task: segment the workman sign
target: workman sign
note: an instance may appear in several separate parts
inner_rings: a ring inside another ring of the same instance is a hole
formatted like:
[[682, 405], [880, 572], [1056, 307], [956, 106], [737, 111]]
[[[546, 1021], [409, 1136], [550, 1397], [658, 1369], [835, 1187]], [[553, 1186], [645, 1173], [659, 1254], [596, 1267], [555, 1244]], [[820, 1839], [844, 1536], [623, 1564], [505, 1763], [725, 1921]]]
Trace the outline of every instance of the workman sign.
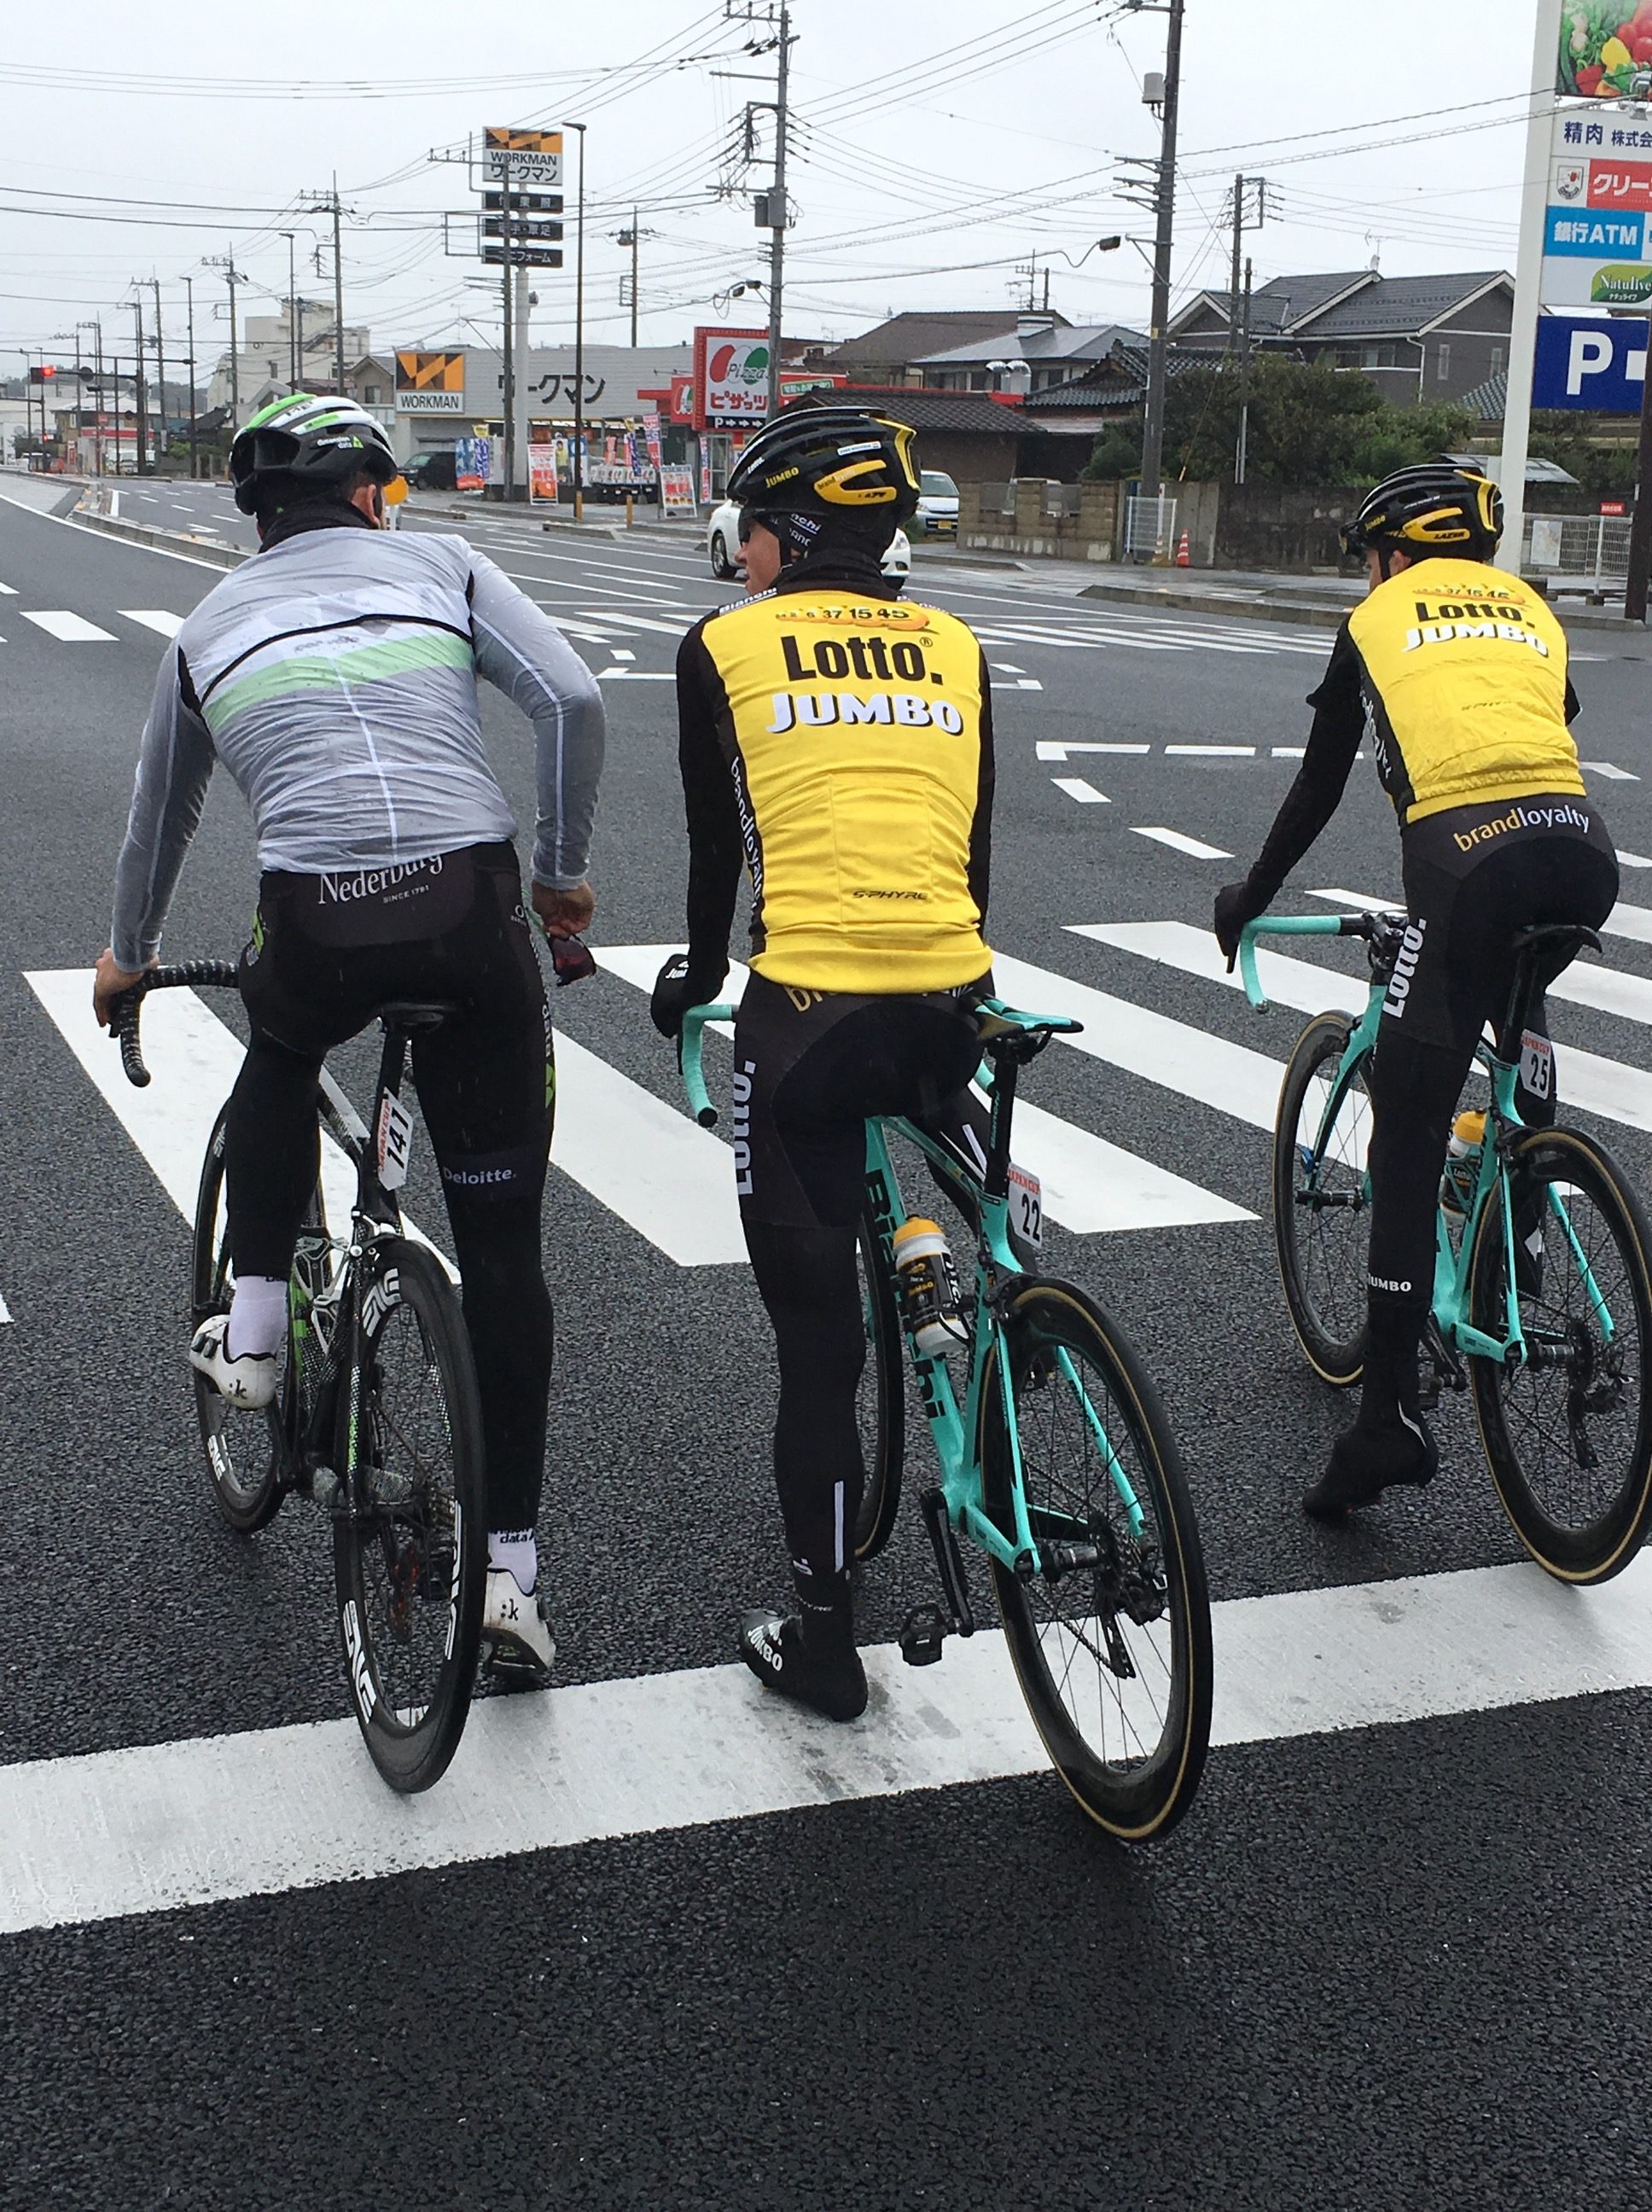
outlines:
[[396, 355], [396, 410], [401, 413], [428, 413], [465, 414], [465, 352], [398, 350]]
[[483, 177], [489, 184], [507, 180], [515, 187], [556, 191], [563, 183], [563, 137], [561, 131], [515, 131], [489, 126], [483, 132]]

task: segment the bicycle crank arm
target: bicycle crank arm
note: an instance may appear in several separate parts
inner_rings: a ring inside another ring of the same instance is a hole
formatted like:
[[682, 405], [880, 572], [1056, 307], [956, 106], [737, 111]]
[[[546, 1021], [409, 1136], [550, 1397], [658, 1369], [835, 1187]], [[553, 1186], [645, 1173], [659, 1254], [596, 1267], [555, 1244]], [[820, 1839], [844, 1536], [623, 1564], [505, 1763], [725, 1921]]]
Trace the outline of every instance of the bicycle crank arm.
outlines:
[[932, 1486], [920, 1493], [920, 1507], [935, 1557], [945, 1604], [955, 1633], [966, 1637], [975, 1634], [975, 1626], [961, 1555], [947, 1512], [944, 1493], [938, 1486]]

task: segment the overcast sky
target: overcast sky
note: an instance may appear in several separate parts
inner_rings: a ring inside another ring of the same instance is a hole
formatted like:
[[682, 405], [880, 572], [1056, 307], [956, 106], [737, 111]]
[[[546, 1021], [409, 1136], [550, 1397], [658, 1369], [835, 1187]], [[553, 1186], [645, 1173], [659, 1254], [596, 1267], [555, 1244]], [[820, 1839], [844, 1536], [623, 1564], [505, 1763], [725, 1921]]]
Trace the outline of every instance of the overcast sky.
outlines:
[[[9, 14], [0, 78], [0, 372], [16, 374], [20, 347], [73, 358], [72, 325], [95, 314], [131, 345], [130, 280], [160, 276], [169, 335], [181, 335], [185, 275], [195, 276], [200, 376], [224, 342], [222, 278], [201, 263], [234, 250], [251, 312], [267, 312], [287, 290], [287, 229], [301, 224], [301, 255], [331, 235], [331, 219], [293, 211], [337, 173], [345, 204], [345, 318], [370, 326], [376, 347], [496, 337], [498, 284], [483, 289], [479, 262], [446, 254], [440, 212], [475, 206], [465, 167], [428, 161], [489, 124], [588, 119], [587, 333], [624, 343], [617, 231], [635, 198], [644, 226], [641, 337], [665, 344], [699, 323], [763, 321], [714, 296], [768, 268], [748, 197], [768, 171], [738, 161], [744, 103], [772, 97], [773, 55], [741, 52], [765, 27], [687, 0], [526, 9], [502, 0], [408, 0], [370, 11], [288, 0], [278, 9], [82, 0], [70, 15], [35, 7]], [[1155, 118], [1139, 101], [1141, 72], [1163, 64], [1164, 15], [1121, 15], [1119, 0], [1035, 0], [1016, 13], [995, 0], [793, 0], [794, 137], [787, 333], [844, 337], [903, 307], [1000, 307], [1017, 288], [1016, 263], [1053, 257], [1050, 301], [1074, 321], [1144, 322], [1147, 272], [1133, 247], [1068, 265], [1098, 235], [1151, 227], [1117, 196], [1117, 157], [1157, 151]], [[1381, 264], [1386, 274], [1512, 267], [1534, 0], [1509, 0], [1491, 12], [1425, 0], [1187, 0], [1176, 294], [1227, 283], [1224, 203], [1235, 170], [1266, 175], [1278, 196], [1266, 228], [1248, 240], [1258, 276]], [[556, 343], [572, 331], [572, 250], [567, 272], [538, 274], [534, 339]], [[331, 254], [300, 278], [301, 291], [331, 300]], [[474, 227], [453, 221], [450, 245], [474, 246]]]

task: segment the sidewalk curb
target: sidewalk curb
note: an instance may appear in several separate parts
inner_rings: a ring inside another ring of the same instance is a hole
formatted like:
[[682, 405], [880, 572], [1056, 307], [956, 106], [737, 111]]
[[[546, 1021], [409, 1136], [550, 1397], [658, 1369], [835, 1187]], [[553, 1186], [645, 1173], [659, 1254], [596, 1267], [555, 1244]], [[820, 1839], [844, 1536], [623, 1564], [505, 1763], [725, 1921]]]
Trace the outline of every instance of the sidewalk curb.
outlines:
[[[1186, 591], [1161, 586], [1097, 583], [1081, 587], [1076, 596], [1206, 614], [1218, 614], [1232, 618], [1330, 629], [1339, 629], [1349, 611], [1318, 600], [1252, 598], [1210, 592]], [[1553, 599], [1546, 602], [1564, 628], [1610, 632], [1631, 637], [1645, 637], [1646, 630], [1604, 609], [1572, 607]]]

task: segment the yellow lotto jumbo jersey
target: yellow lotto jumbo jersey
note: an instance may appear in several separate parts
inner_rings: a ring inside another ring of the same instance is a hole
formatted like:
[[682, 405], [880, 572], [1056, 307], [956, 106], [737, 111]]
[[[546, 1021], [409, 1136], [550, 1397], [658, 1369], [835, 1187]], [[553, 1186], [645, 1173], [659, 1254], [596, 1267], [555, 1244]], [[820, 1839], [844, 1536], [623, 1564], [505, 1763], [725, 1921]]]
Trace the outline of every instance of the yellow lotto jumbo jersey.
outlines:
[[970, 982], [990, 965], [971, 869], [977, 847], [984, 858], [991, 793], [990, 708], [983, 709], [981, 645], [963, 622], [928, 606], [825, 586], [772, 593], [733, 605], [706, 622], [701, 637], [712, 666], [718, 735], [734, 781], [753, 895], [753, 968], [776, 982], [837, 993], [919, 993]]
[[1554, 793], [1583, 793], [1576, 750], [1566, 725], [1567, 644], [1562, 627], [1542, 598], [1519, 579], [1481, 562], [1429, 557], [1382, 583], [1349, 617], [1381, 778], [1405, 823], [1459, 805]]

